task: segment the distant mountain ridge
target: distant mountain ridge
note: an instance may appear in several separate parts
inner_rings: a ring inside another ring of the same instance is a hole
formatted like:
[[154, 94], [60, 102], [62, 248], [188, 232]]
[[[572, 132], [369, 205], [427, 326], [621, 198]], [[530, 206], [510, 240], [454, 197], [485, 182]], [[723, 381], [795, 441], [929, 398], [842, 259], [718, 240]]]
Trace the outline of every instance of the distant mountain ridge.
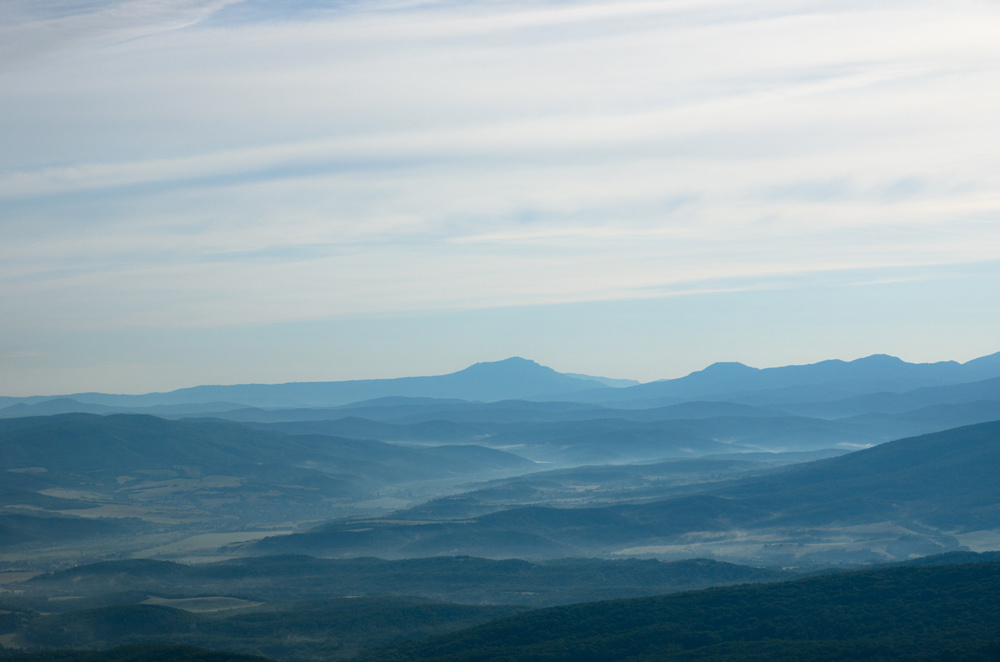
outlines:
[[[455, 398], [470, 401], [496, 401], [512, 399], [526, 399], [554, 394], [603, 388], [617, 380], [564, 374], [527, 359], [513, 357], [502, 361], [477, 363], [459, 372], [436, 376], [330, 382], [296, 382], [280, 384], [203, 385], [168, 392], [139, 395], [116, 395], [96, 393], [85, 393], [65, 396], [85, 405], [100, 405], [110, 407], [144, 407], [218, 403], [238, 403], [246, 406], [270, 408], [281, 407], [324, 407], [395, 396], [450, 399]], [[7, 401], [12, 405], [35, 405], [55, 398], [25, 398]]]
[[[333, 407], [391, 397], [492, 402], [511, 400], [562, 401], [632, 408], [648, 408], [702, 400], [725, 401], [754, 406], [764, 406], [831, 402], [874, 393], [901, 393], [922, 388], [946, 387], [1000, 378], [1000, 352], [963, 363], [952, 361], [916, 364], [886, 355], [875, 355], [851, 361], [830, 360], [812, 364], [758, 369], [739, 363], [716, 363], [681, 378], [639, 384], [633, 381], [559, 372], [527, 359], [513, 357], [502, 361], [477, 363], [461, 371], [443, 375], [365, 380], [271, 384], [203, 385], [168, 392], [137, 395], [83, 393], [66, 396], [0, 397], [0, 417], [78, 412], [107, 413], [127, 408], [153, 414], [180, 415], [254, 407], [269, 409]], [[855, 407], [843, 415], [885, 410], [859, 410]], [[932, 397], [915, 406], [938, 404]], [[898, 404], [886, 413], [902, 411]]]
[[1000, 377], [1000, 352], [963, 363], [952, 361], [913, 364], [888, 355], [874, 355], [851, 361], [829, 360], [816, 363], [759, 369], [735, 362], [716, 363], [681, 378], [651, 382], [631, 387], [567, 394], [568, 400], [606, 404], [632, 402], [646, 407], [695, 400], [721, 400], [759, 406], [781, 403], [837, 400], [863, 394], [884, 392], [897, 393], [921, 388], [943, 386], [974, 382]]

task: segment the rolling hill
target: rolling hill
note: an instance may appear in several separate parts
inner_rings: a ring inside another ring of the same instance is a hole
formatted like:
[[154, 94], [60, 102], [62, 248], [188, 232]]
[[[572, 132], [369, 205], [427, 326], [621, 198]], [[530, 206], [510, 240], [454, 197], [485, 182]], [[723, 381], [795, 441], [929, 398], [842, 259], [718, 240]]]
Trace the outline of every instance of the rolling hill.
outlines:
[[390, 557], [473, 554], [497, 557], [518, 556], [539, 558], [591, 554], [712, 554], [792, 564], [797, 559], [858, 560], [906, 558], [912, 554], [931, 554], [962, 547], [961, 536], [1000, 528], [1000, 483], [995, 478], [995, 467], [1000, 466], [1000, 421], [895, 441], [846, 455], [798, 465], [720, 485], [707, 483], [700, 494], [646, 503], [576, 508], [520, 507], [457, 521], [401, 522], [397, 520], [335, 521], [304, 533], [261, 540], [255, 548], [268, 553], [295, 551], [327, 555], [377, 554]]
[[[178, 534], [187, 528], [208, 532], [235, 532], [278, 522], [329, 517], [331, 513], [386, 510], [385, 506], [363, 504], [395, 489], [404, 494], [425, 489], [437, 495], [453, 482], [531, 471], [532, 462], [504, 451], [466, 444], [418, 448], [373, 441], [314, 435], [292, 436], [221, 421], [170, 421], [150, 416], [67, 414], [61, 416], [0, 419], [0, 532], [0, 547], [9, 548], [144, 531]], [[106, 546], [118, 553], [133, 551], [137, 540]]]

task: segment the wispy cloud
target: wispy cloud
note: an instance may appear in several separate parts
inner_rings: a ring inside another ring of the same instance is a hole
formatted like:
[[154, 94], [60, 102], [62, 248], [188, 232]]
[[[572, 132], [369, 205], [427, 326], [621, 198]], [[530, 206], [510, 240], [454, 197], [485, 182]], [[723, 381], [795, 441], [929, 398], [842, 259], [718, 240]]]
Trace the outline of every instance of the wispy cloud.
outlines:
[[190, 26], [201, 21], [222, 8], [243, 0], [103, 0], [39, 2], [32, 0], [6, 0], [0, 20], [0, 67], [21, 62], [56, 51], [68, 51], [81, 45], [108, 44]]
[[990, 2], [824, 2], [818, 0], [606, 2], [295, 2], [203, 0], [34, 3], [15, 1], [0, 28], [0, 301], [17, 328], [214, 327], [399, 312], [619, 300], [780, 286], [810, 288], [822, 274], [858, 273], [842, 282], [864, 282], [872, 268], [916, 270], [989, 261], [1000, 255], [1000, 124], [996, 82], [1000, 73], [1000, 9]]

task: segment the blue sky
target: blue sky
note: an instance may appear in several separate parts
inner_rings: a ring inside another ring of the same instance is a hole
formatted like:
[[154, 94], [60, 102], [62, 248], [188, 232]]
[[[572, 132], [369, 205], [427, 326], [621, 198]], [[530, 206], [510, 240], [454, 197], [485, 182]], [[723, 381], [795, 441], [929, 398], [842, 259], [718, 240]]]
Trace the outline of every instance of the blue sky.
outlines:
[[992, 2], [641, 1], [301, 2], [179, 0], [7, 1], [0, 27], [0, 392], [9, 396], [89, 390], [138, 392], [209, 383], [321, 380], [441, 373], [518, 354], [562, 370], [645, 380], [678, 376], [717, 360], [738, 360], [759, 367], [885, 352], [915, 361], [974, 358], [1000, 348], [1000, 7]]

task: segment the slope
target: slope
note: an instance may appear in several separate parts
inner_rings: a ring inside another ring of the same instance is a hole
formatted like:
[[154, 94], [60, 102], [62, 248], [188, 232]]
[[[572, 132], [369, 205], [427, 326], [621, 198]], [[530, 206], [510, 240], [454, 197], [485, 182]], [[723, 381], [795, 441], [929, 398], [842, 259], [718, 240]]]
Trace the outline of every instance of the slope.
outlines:
[[[55, 416], [0, 420], [0, 532], [0, 547], [55, 545], [79, 538], [95, 539], [92, 553], [136, 553], [139, 538], [100, 547], [101, 534], [116, 535], [137, 531], [134, 520], [142, 520], [151, 535], [159, 531], [176, 539], [184, 532], [235, 533], [278, 522], [291, 523], [343, 514], [381, 512], [410, 503], [410, 493], [434, 495], [446, 492], [450, 483], [526, 472], [534, 466], [530, 461], [504, 451], [472, 445], [450, 445], [422, 448], [318, 435], [292, 436], [219, 421], [169, 421], [151, 416], [70, 414]], [[209, 536], [204, 544], [212, 551], [228, 540]], [[364, 503], [381, 498], [390, 499], [385, 505]], [[71, 551], [79, 557], [81, 547]]]
[[530, 612], [450, 635], [383, 648], [363, 657], [362, 662], [458, 662], [492, 660], [544, 662], [598, 660], [603, 662], [698, 661], [726, 662], [793, 659], [800, 662], [844, 660], [995, 660], [1000, 650], [996, 615], [1000, 609], [1000, 563], [980, 563], [954, 566], [892, 568], [810, 578], [785, 583], [721, 588], [670, 596], [575, 605]]
[[218, 563], [183, 564], [138, 559], [82, 565], [64, 571], [42, 574], [12, 587], [38, 611], [57, 612], [81, 609], [81, 603], [90, 606], [113, 604], [119, 595], [140, 595], [199, 596], [209, 595], [239, 597], [268, 604], [339, 597], [400, 595], [471, 604], [516, 604], [547, 606], [618, 597], [646, 596], [721, 585], [786, 579], [790, 574], [777, 570], [751, 567], [700, 559], [671, 562], [648, 560], [563, 559], [536, 563], [519, 560], [493, 560], [469, 557], [443, 557], [389, 561], [375, 558], [329, 559], [287, 555], [242, 558]]
[[705, 483], [701, 494], [640, 504], [576, 508], [523, 507], [495, 512], [460, 521], [422, 521], [376, 520], [333, 522], [301, 534], [263, 539], [255, 548], [269, 553], [300, 550], [331, 555], [374, 553], [390, 556], [421, 556], [465, 553], [492, 556], [545, 557], [594, 554], [722, 555], [790, 563], [814, 553], [834, 554], [826, 560], [906, 558], [910, 554], [931, 554], [961, 547], [960, 536], [1000, 528], [1000, 483], [995, 478], [995, 467], [1000, 466], [1000, 421], [895, 441], [844, 456], [807, 463], [728, 483]]

